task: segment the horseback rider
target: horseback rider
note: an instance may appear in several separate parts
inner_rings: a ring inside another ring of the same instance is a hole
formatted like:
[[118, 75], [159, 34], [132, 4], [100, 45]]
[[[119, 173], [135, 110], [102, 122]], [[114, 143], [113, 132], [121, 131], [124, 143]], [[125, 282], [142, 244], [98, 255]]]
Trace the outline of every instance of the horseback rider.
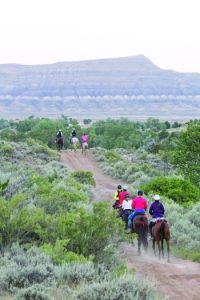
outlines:
[[88, 143], [88, 135], [85, 133], [84, 132], [81, 138], [82, 144], [83, 145], [84, 143]]
[[152, 231], [153, 227], [156, 223], [157, 221], [161, 220], [165, 220], [164, 215], [165, 209], [163, 205], [160, 201], [160, 196], [158, 195], [154, 195], [153, 197], [154, 201], [151, 205], [149, 209], [149, 213], [152, 217], [152, 218], [150, 222], [149, 226], [151, 237], [153, 237], [153, 233]]
[[76, 131], [74, 127], [71, 133], [71, 138], [76, 137], [77, 133], [76, 135]]
[[114, 209], [118, 208], [119, 204], [119, 193], [122, 192], [122, 186], [120, 185], [117, 186], [117, 191], [115, 192], [114, 197], [115, 202], [114, 203], [112, 206]]
[[128, 217], [132, 212], [133, 211], [132, 208], [132, 199], [131, 201], [130, 196], [131, 195], [127, 194], [126, 193], [125, 198], [122, 204], [122, 218], [124, 222], [125, 220], [126, 226], [125, 224], [125, 229], [127, 229], [128, 225]]
[[59, 141], [63, 142], [63, 134], [61, 129], [60, 128], [56, 135], [55, 143], [58, 143]]
[[130, 197], [130, 194], [127, 190], [127, 186], [124, 186], [123, 189], [119, 194], [119, 203], [118, 207], [121, 207], [125, 198], [125, 196], [127, 193]]
[[75, 128], [73, 128], [70, 136], [70, 142], [72, 145], [72, 139], [76, 137], [77, 135]]
[[131, 228], [132, 223], [134, 219], [137, 215], [145, 215], [145, 212], [148, 207], [148, 204], [146, 199], [142, 197], [143, 195], [143, 191], [139, 190], [138, 192], [138, 196], [133, 199], [132, 202], [132, 209], [134, 209], [134, 213], [129, 216], [129, 218], [128, 227]]
[[56, 135], [55, 142], [57, 144], [58, 150], [61, 150], [63, 147], [63, 134], [61, 129], [60, 128]]
[[56, 135], [56, 138], [60, 138], [63, 139], [63, 134], [61, 129], [60, 128]]

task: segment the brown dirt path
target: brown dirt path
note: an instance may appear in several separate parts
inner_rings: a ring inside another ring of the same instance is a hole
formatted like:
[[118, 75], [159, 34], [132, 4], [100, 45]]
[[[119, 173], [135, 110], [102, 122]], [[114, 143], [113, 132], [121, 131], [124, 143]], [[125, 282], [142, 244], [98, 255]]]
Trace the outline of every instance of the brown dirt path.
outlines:
[[114, 203], [113, 196], [113, 195], [115, 191], [118, 184], [122, 183], [118, 181], [111, 178], [103, 173], [98, 164], [93, 157], [91, 151], [88, 151], [88, 152], [86, 156], [81, 154], [80, 150], [79, 149], [76, 153], [73, 151], [69, 150], [67, 151], [61, 151], [61, 162], [68, 167], [71, 171], [78, 170], [85, 170], [92, 171], [96, 182], [96, 187], [92, 189], [93, 195], [95, 201], [108, 200], [113, 201]]
[[[154, 281], [161, 294], [171, 300], [200, 300], [200, 264], [178, 258], [172, 257], [170, 263], [167, 263], [166, 260], [158, 260], [149, 250], [148, 254], [143, 253], [140, 257], [137, 254], [136, 248], [129, 244], [125, 243], [121, 246], [122, 256], [127, 259], [128, 268], [136, 268], [138, 276], [144, 277]], [[79, 151], [75, 153], [71, 151], [61, 151], [61, 162], [72, 170], [90, 170], [93, 172], [96, 182], [96, 186], [93, 190], [94, 200], [109, 200], [112, 202], [114, 190], [119, 182], [111, 178], [103, 173], [98, 164], [94, 159], [90, 150], [85, 158]]]

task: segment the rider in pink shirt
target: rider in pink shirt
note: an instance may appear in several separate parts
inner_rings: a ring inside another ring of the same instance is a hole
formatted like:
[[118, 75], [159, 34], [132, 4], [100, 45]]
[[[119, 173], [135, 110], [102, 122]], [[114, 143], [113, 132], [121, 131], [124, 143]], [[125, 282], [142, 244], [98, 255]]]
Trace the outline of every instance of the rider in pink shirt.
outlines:
[[85, 132], [82, 136], [82, 143], [88, 143], [88, 137], [86, 133]]
[[138, 191], [138, 196], [133, 199], [132, 204], [132, 208], [134, 209], [134, 213], [129, 216], [128, 227], [131, 228], [131, 225], [135, 217], [139, 214], [143, 214], [144, 216], [145, 212], [146, 208], [147, 210], [148, 204], [146, 199], [142, 197], [143, 193], [143, 191]]
[[[142, 194], [143, 194], [142, 191], [139, 191], [138, 190], [138, 196], [133, 199], [132, 203], [132, 207], [135, 211], [139, 209], [141, 209], [146, 210], [148, 206], [146, 199], [142, 197]], [[139, 192], [140, 192], [141, 192], [140, 194]]]

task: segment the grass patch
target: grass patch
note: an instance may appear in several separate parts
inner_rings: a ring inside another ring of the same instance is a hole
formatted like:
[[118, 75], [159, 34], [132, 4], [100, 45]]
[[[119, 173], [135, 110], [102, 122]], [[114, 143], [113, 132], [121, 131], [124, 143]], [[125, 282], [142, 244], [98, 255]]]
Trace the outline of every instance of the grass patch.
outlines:
[[189, 260], [200, 263], [200, 252], [194, 251], [189, 251], [183, 248], [175, 246], [172, 246], [171, 249], [172, 254], [178, 257]]

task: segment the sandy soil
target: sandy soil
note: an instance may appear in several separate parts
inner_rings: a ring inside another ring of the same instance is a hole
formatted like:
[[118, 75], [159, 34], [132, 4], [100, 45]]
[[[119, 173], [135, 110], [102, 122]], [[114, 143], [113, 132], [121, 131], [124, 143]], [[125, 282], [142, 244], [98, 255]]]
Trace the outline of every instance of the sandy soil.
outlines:
[[[147, 254], [144, 253], [140, 256], [137, 255], [136, 247], [135, 246], [125, 243], [121, 245], [121, 253], [127, 260], [127, 264], [129, 268], [136, 268], [138, 276], [147, 278], [153, 281], [163, 296], [171, 300], [200, 300], [200, 264], [178, 258], [172, 257], [170, 263], [167, 263], [166, 259], [162, 260], [158, 260], [152, 253], [150, 248]], [[61, 151], [61, 162], [72, 170], [90, 170], [93, 172], [96, 183], [96, 187], [93, 189], [94, 201], [103, 200], [109, 200], [112, 204], [113, 195], [117, 185], [119, 182], [104, 174], [101, 170], [98, 164], [94, 159], [90, 150], [85, 158], [79, 151], [75, 153], [71, 151]]]

